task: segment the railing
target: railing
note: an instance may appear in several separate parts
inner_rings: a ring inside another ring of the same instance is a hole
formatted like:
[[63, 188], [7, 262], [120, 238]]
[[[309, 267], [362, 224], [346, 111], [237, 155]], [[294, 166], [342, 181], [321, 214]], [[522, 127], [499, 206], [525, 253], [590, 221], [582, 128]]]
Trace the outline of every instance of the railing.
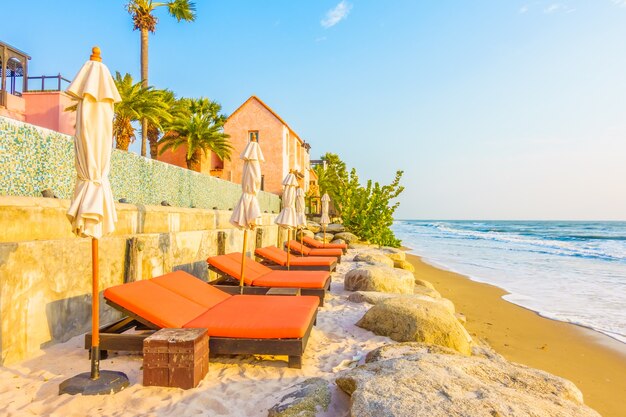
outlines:
[[63, 91], [72, 82], [65, 78], [60, 74], [53, 76], [29, 76], [27, 80], [27, 91], [31, 92], [34, 91]]

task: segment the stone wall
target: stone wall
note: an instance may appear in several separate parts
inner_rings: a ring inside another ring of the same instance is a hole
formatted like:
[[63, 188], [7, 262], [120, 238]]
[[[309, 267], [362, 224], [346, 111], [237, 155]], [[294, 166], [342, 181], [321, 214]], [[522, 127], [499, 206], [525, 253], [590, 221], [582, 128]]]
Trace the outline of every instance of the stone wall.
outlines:
[[[70, 200], [27, 197], [0, 196], [0, 364], [13, 363], [33, 356], [44, 346], [65, 340], [90, 330], [91, 280], [91, 239], [74, 237], [65, 214]], [[241, 251], [244, 232], [233, 228], [229, 221], [231, 211], [124, 204], [117, 203], [116, 207], [118, 216], [115, 233], [100, 239], [99, 261], [100, 265], [100, 290], [125, 282], [149, 278], [178, 269], [183, 269], [204, 280], [214, 279], [207, 271], [206, 258], [222, 250], [226, 252]], [[253, 253], [258, 235], [263, 246], [277, 244], [280, 238], [278, 228], [273, 222], [276, 214], [263, 214], [259, 235], [252, 231], [248, 241], [248, 252]], [[101, 323], [109, 322], [119, 317], [119, 313], [101, 302]], [[222, 231], [224, 238], [222, 248], [218, 247], [218, 235]]]
[[[6, 118], [0, 116], [0, 195], [25, 196], [41, 196], [41, 191], [48, 188], [52, 189], [58, 198], [71, 198], [75, 184], [74, 150], [72, 137], [49, 130]], [[154, 160], [145, 158], [130, 152], [114, 150], [112, 155], [110, 181], [115, 199], [125, 198], [129, 202], [135, 204], [158, 205], [165, 200], [173, 206], [183, 207], [214, 208], [225, 210], [234, 207], [241, 194], [241, 188], [239, 184], [227, 181]], [[280, 201], [277, 195], [261, 191], [258, 196], [262, 210], [268, 213], [278, 213], [280, 209]]]

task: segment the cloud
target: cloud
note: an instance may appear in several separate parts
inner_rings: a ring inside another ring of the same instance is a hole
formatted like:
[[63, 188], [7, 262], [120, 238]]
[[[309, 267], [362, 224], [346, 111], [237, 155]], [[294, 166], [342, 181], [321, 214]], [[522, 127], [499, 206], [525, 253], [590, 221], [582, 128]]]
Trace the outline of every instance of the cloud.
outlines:
[[553, 3], [544, 9], [543, 12], [546, 14], [550, 14], [558, 12], [569, 13], [573, 13], [576, 9], [570, 7], [564, 4], [560, 3]]
[[528, 5], [525, 5], [523, 6], [519, 9], [519, 13], [522, 14], [528, 13], [529, 9]]
[[626, 0], [611, 0], [612, 2], [618, 6], [622, 7], [626, 7]]
[[336, 25], [342, 20], [346, 19], [352, 7], [346, 0], [342, 0], [337, 6], [327, 12], [325, 17], [321, 20], [320, 24], [325, 28], [329, 28]]

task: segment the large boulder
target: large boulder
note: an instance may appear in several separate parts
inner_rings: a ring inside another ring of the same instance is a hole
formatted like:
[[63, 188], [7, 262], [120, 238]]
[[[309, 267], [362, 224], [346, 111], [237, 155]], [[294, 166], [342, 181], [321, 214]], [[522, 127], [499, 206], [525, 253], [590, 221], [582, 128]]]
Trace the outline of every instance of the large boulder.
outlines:
[[411, 272], [415, 272], [415, 268], [414, 267], [411, 263], [405, 260], [394, 260], [393, 263], [394, 263], [394, 267], [397, 268], [407, 270]]
[[433, 284], [431, 282], [424, 280], [416, 278], [415, 280], [415, 284], [418, 286], [422, 286], [435, 290], [435, 288]]
[[380, 249], [384, 254], [390, 258], [395, 261], [405, 261], [406, 259], [406, 252], [400, 249], [389, 247], [381, 247]]
[[392, 268], [394, 267], [394, 263], [391, 259], [380, 253], [373, 251], [364, 252], [358, 253], [353, 258], [354, 262], [365, 262], [372, 265], [383, 265]]
[[344, 279], [344, 288], [349, 291], [373, 291], [402, 294], [412, 294], [414, 291], [414, 280], [413, 276], [410, 272], [383, 266], [368, 265], [348, 271]]
[[446, 304], [440, 300], [424, 297], [419, 298], [415, 296], [400, 296], [388, 299], [376, 304], [362, 317], [357, 326], [367, 329], [379, 335], [387, 336], [396, 341], [405, 342], [420, 342], [448, 347], [466, 355], [471, 354], [471, 337]]
[[327, 232], [336, 233], [344, 232], [346, 230], [345, 229], [344, 225], [336, 223], [332, 223], [327, 226]]
[[320, 231], [321, 229], [321, 225], [318, 223], [312, 221], [308, 221], [307, 223], [307, 227], [311, 232], [316, 233]]
[[296, 238], [299, 240], [301, 237], [301, 235], [304, 235], [306, 237], [314, 238], [315, 234], [311, 231], [307, 229], [299, 229], [296, 234]]
[[443, 348], [414, 343], [389, 345], [368, 354], [365, 365], [347, 371], [335, 380], [337, 385], [351, 397], [351, 415], [362, 417], [466, 417], [518, 417], [522, 416], [545, 417], [599, 417], [598, 413], [583, 404], [582, 394], [571, 382], [542, 371], [509, 362], [496, 354], [488, 356], [464, 356]]
[[323, 234], [325, 233], [319, 232], [321, 233], [316, 233], [314, 237], [317, 240], [321, 242], [328, 243], [330, 243], [333, 239], [334, 238], [333, 234], [327, 233]]
[[349, 232], [340, 232], [336, 234], [335, 233], [335, 238], [338, 239], [342, 239], [345, 241], [349, 244], [358, 241], [359, 239], [357, 236]]
[[275, 405], [268, 411], [268, 417], [314, 417], [319, 414], [328, 409], [331, 399], [331, 393], [327, 381], [321, 378], [310, 378], [299, 384], [293, 386], [288, 389], [288, 393]]
[[446, 309], [456, 316], [454, 304], [450, 300], [442, 298], [437, 292], [430, 294], [429, 296], [428, 289], [422, 293], [414, 294], [403, 294], [385, 293], [373, 291], [357, 291], [350, 294], [347, 298], [350, 302], [361, 303], [365, 302], [374, 305], [390, 298], [402, 296], [401, 297], [414, 299], [416, 303], [426, 298], [427, 301], [431, 301], [435, 300], [441, 304]]
[[346, 244], [346, 242], [345, 240], [336, 238], [336, 234], [334, 238], [331, 242], [333, 244]]

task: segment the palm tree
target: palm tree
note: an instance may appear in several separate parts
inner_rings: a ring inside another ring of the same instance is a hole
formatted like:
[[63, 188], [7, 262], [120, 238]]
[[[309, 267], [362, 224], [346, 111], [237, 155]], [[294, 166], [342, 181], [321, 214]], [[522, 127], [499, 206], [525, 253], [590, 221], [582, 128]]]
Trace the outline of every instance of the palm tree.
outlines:
[[175, 151], [182, 145], [186, 145], [186, 163], [189, 170], [200, 171], [200, 161], [203, 152], [207, 157], [210, 150], [221, 159], [230, 159], [232, 147], [228, 139], [230, 135], [223, 133], [223, 126], [227, 117], [219, 113], [222, 105], [206, 98], [194, 99], [184, 99], [179, 100], [182, 109], [169, 125], [163, 127], [167, 132], [159, 142], [162, 146], [159, 151], [160, 155], [167, 150]]
[[146, 120], [157, 128], [171, 120], [168, 103], [164, 98], [166, 92], [162, 90], [157, 90], [152, 87], [144, 87], [141, 82], [134, 83], [132, 78], [128, 73], [123, 76], [117, 71], [114, 81], [122, 99], [122, 102], [116, 104], [114, 109], [113, 133], [116, 140], [116, 148], [124, 150], [128, 150], [128, 146], [135, 138], [135, 128], [132, 123], [141, 120]]
[[[166, 6], [169, 14], [180, 22], [181, 20], [190, 21], [194, 21], [196, 16], [195, 9], [196, 11], [195, 3], [188, 0], [175, 0], [164, 2], [154, 2], [151, 0], [131, 0], [127, 3], [126, 8], [133, 18], [134, 29], [140, 31], [141, 39], [141, 77], [143, 87], [148, 87], [148, 35], [155, 32], [158, 20], [153, 14], [156, 8]], [[146, 142], [149, 128], [147, 120], [142, 120], [142, 138], [141, 155], [146, 157]]]
[[158, 155], [158, 148], [159, 144], [158, 142], [164, 132], [164, 126], [167, 126], [168, 122], [176, 119], [184, 115], [184, 113], [187, 109], [183, 100], [177, 100], [173, 92], [167, 89], [162, 91], [162, 101], [168, 106], [168, 118], [161, 121], [160, 126], [152, 123], [148, 123], [147, 136], [150, 148], [150, 155], [152, 159], [157, 159]]

